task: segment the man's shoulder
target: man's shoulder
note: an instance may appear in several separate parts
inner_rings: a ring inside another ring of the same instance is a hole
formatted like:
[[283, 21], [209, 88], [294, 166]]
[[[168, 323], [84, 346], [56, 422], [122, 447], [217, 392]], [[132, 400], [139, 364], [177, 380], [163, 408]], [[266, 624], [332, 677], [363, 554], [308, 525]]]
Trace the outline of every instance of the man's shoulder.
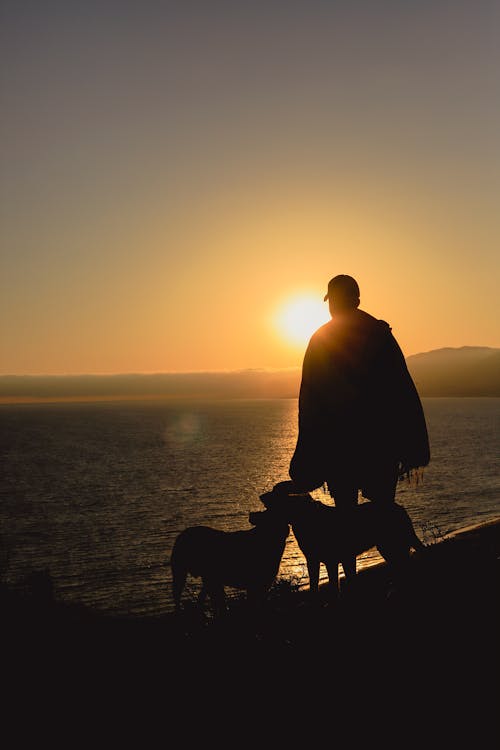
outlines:
[[383, 332], [389, 332], [392, 330], [390, 325], [384, 320], [375, 318], [374, 316], [361, 309], [356, 310], [358, 321], [366, 325], [374, 328]]
[[386, 336], [392, 338], [391, 327], [386, 321], [376, 318], [372, 315], [360, 309], [350, 310], [348, 315], [336, 315], [329, 321], [318, 328], [312, 335], [309, 342], [309, 347], [314, 349], [320, 347], [330, 345], [337, 340], [342, 340], [346, 336], [353, 335], [356, 330], [360, 332], [364, 331], [365, 335], [385, 338]]
[[335, 321], [331, 320], [321, 326], [314, 332], [310, 338], [310, 342], [314, 344], [323, 341], [328, 338], [335, 334], [335, 327], [334, 322]]

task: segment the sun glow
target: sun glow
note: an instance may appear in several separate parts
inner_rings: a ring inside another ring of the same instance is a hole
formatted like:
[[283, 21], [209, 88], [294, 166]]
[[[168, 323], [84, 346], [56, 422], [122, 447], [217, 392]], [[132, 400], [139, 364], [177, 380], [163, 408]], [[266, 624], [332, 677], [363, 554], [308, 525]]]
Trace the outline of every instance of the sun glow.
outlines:
[[330, 319], [327, 303], [318, 300], [316, 296], [308, 295], [304, 295], [287, 300], [278, 310], [275, 317], [275, 325], [281, 335], [289, 342], [298, 346], [306, 346], [313, 332]]

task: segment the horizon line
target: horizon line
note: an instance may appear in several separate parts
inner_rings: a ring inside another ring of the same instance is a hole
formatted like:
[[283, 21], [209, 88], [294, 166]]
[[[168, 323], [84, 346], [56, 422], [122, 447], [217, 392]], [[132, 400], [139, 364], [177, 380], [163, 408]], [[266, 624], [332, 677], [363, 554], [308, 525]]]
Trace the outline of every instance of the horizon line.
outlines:
[[[140, 371], [135, 370], [106, 372], [65, 372], [51, 373], [47, 372], [27, 373], [20, 373], [10, 372], [0, 373], [0, 378], [13, 377], [103, 377], [136, 376], [173, 375], [223, 374], [244, 373], [252, 372], [263, 373], [286, 372], [301, 369], [302, 365], [302, 360], [299, 364], [286, 367], [275, 367], [267, 366], [238, 368], [186, 370], [162, 370]], [[444, 346], [403, 356], [407, 359], [439, 351], [471, 349], [483, 349], [500, 350], [500, 346], [484, 345], [462, 345], [458, 347]]]

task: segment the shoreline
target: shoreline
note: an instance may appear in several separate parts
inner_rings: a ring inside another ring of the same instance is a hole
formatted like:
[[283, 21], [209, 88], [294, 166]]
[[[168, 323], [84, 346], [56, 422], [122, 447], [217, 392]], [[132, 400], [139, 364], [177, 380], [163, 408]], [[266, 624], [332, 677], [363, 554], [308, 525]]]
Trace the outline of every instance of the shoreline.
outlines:
[[[486, 602], [489, 596], [493, 602], [498, 594], [498, 589], [485, 587], [485, 582], [498, 582], [498, 562], [500, 558], [500, 517], [459, 529], [426, 546], [425, 552], [411, 555], [409, 577], [405, 590], [399, 592], [399, 598], [410, 601], [419, 599], [421, 605], [438, 607], [440, 595], [443, 600], [458, 596], [456, 588], [462, 576], [464, 590], [469, 583]], [[15, 628], [57, 627], [84, 628], [91, 624], [94, 630], [114, 628], [144, 629], [162, 627], [174, 637], [180, 629], [186, 638], [195, 638], [198, 632], [216, 631], [220, 626], [206, 609], [205, 618], [198, 615], [194, 602], [186, 602], [184, 614], [178, 615], [173, 612], [155, 616], [111, 615], [79, 605], [55, 601], [52, 597], [50, 578], [42, 573], [33, 575], [30, 590], [22, 592], [0, 582], [0, 601], [4, 615], [3, 620]], [[388, 597], [391, 587], [386, 562], [380, 561], [358, 571], [355, 602], [342, 595], [338, 604], [334, 607], [336, 615], [355, 606], [362, 607], [375, 601], [381, 606]], [[308, 587], [293, 589], [279, 579], [269, 594], [262, 620], [287, 615], [292, 619], [297, 610], [310, 610], [311, 619], [318, 617], [318, 610], [310, 600]], [[224, 619], [226, 629], [233, 620], [238, 627], [245, 618], [245, 597], [241, 595], [235, 599], [228, 599], [228, 613]], [[320, 609], [328, 609], [325, 597], [328, 585], [324, 580], [320, 585]], [[483, 577], [475, 568], [484, 566]], [[474, 580], [474, 571], [479, 577], [479, 581]], [[341, 575], [341, 593], [344, 580]]]
[[89, 721], [89, 705], [97, 716], [114, 708], [113, 732], [128, 725], [129, 718], [142, 709], [150, 721], [153, 709], [160, 722], [190, 717], [183, 730], [215, 739], [221, 730], [231, 726], [235, 743], [258, 726], [260, 742], [271, 729], [281, 738], [284, 731], [312, 738], [320, 726], [322, 739], [340, 722], [347, 724], [344, 733], [369, 733], [363, 742], [392, 734], [400, 747], [403, 715], [404, 732], [422, 731], [425, 738], [441, 733], [441, 744], [463, 739], [466, 730], [476, 742], [481, 734], [489, 742], [495, 727], [498, 670], [500, 519], [467, 528], [411, 557], [408, 583], [396, 594], [392, 592], [385, 562], [359, 572], [356, 597], [342, 597], [338, 606], [311, 602], [307, 592], [293, 591], [270, 598], [262, 617], [253, 621], [243, 607], [234, 609], [218, 623], [192, 613], [143, 618], [110, 617], [44, 600], [43, 595], [19, 600], [3, 587], [1, 593], [4, 637], [1, 641], [5, 683], [24, 722], [27, 705], [42, 706], [56, 721], [62, 711], [79, 713], [78, 726]]

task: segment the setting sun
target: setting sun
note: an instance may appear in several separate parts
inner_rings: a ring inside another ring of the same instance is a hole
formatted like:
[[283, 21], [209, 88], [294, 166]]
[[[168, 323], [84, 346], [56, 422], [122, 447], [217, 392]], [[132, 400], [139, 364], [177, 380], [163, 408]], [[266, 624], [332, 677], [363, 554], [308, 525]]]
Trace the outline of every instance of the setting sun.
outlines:
[[278, 310], [275, 317], [275, 325], [282, 336], [291, 343], [301, 346], [307, 345], [310, 337], [314, 331], [330, 319], [328, 307], [324, 302], [311, 295], [304, 295], [287, 300]]

